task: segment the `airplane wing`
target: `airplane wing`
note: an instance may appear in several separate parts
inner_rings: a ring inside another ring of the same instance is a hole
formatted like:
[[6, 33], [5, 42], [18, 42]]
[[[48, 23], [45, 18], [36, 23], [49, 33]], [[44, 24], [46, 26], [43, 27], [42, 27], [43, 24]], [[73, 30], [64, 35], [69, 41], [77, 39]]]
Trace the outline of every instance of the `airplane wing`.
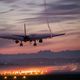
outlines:
[[66, 35], [64, 33], [62, 34], [32, 34], [24, 36], [25, 35], [1, 35], [0, 38], [12, 40], [15, 40], [15, 43], [19, 43], [19, 41], [21, 41], [20, 44], [20, 46], [24, 46], [23, 45], [22, 41], [26, 42], [27, 41], [34, 41], [34, 44], [32, 45], [36, 46], [37, 45], [36, 42], [38, 39], [39, 43], [42, 43], [43, 41], [43, 39], [50, 38], [58, 36]]
[[[31, 40], [36, 40], [49, 38], [54, 37], [65, 35], [65, 33], [61, 33], [63, 34], [32, 34], [28, 35], [28, 38]], [[0, 35], [0, 38], [13, 40], [18, 40], [23, 41], [24, 39], [24, 35]]]
[[23, 38], [23, 37], [18, 36], [14, 35], [0, 35], [0, 38], [4, 39], [13, 40], [21, 40], [22, 42]]
[[65, 35], [64, 33], [62, 34], [33, 34], [28, 37], [33, 40], [45, 39], [49, 38], [54, 37]]
[[[65, 35], [65, 33], [61, 33], [63, 34], [33, 34], [27, 35], [30, 40], [34, 40], [45, 39], [49, 38], [54, 37]], [[22, 37], [23, 38], [25, 36], [21, 35], [16, 35], [14, 36]]]

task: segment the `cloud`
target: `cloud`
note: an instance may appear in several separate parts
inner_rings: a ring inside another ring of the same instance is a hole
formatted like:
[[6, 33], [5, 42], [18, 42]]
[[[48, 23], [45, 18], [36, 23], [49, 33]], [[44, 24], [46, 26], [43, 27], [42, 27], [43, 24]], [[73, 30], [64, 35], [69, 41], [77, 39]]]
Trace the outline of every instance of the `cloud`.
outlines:
[[[0, 24], [0, 36], [3, 36], [7, 34], [12, 34], [12, 29], [16, 26], [14, 25], [9, 24], [3, 23], [5, 24]], [[11, 44], [11, 40], [4, 39], [0, 38], [0, 48], [7, 47], [9, 47], [7, 46]]]
[[70, 32], [72, 33], [67, 33], [68, 36], [73, 35], [77, 35], [79, 39], [80, 35], [80, 32]]
[[14, 25], [9, 24], [3, 23], [5, 24], [0, 24], [0, 32], [1, 30], [4, 31], [2, 30], [6, 31], [11, 29], [16, 26]]
[[34, 2], [29, 2], [24, 4], [27, 4], [25, 5], [32, 6], [36, 6], [38, 5]]
[[[54, 3], [53, 2], [53, 6], [52, 3], [46, 6], [46, 9], [45, 9], [41, 12], [46, 14], [41, 14], [43, 15], [42, 16], [48, 15], [49, 16], [54, 16], [52, 17], [56, 16], [55, 21], [58, 15], [58, 18], [62, 20], [63, 21], [62, 19], [65, 18], [65, 20], [68, 19], [68, 20], [71, 19], [75, 18], [74, 19], [77, 17], [74, 18], [75, 15], [79, 15], [80, 15], [80, 5], [78, 0], [78, 2], [73, 0], [60, 0], [58, 1]], [[49, 15], [50, 12], [52, 14]], [[69, 16], [70, 17], [67, 16], [68, 14]], [[48, 13], [47, 15], [46, 12]], [[80, 18], [79, 16], [77, 18], [79, 17]]]
[[39, 15], [38, 13], [39, 16], [31, 18], [25, 18], [17, 20], [18, 24], [19, 23], [29, 22], [31, 26], [32, 25], [34, 25], [37, 24], [35, 25], [39, 24], [43, 24], [47, 22], [47, 18], [48, 20], [48, 22], [51, 23], [62, 22], [63, 21], [72, 20], [79, 19], [79, 17], [75, 16], [68, 16], [64, 15], [66, 16], [59, 16], [61, 15], [54, 16], [51, 12], [52, 16], [50, 15], [51, 16], [46, 15], [48, 16], [43, 16], [46, 14], [41, 14]]
[[[13, 25], [4, 23], [5, 24], [0, 24], [0, 35], [11, 34], [15, 33], [16, 30], [13, 29], [17, 26]], [[8, 41], [4, 40], [6, 42], [2, 43], [4, 44]], [[0, 43], [2, 42], [1, 40]]]
[[0, 0], [1, 1], [7, 3], [12, 3], [18, 0]]
[[11, 41], [6, 39], [7, 40], [3, 39], [0, 38], [0, 50], [4, 48], [4, 47], [8, 47], [10, 45]]
[[79, 4], [80, 0], [61, 0], [61, 2], [66, 3], [75, 3]]
[[[49, 22], [53, 23], [51, 22], [57, 22], [71, 20], [80, 19], [80, 3], [79, 5], [80, 1], [70, 0], [58, 0], [54, 2], [54, 1], [49, 2], [46, 0], [47, 4], [46, 5], [46, 9], [44, 9], [38, 13], [29, 13], [29, 15], [35, 15], [35, 17], [33, 18], [29, 18], [31, 19], [24, 17], [26, 18], [22, 19], [19, 20], [21, 24], [21, 20], [23, 22], [31, 22], [39, 24], [47, 22], [46, 21], [46, 17], [48, 17], [49, 21]], [[40, 4], [42, 3], [38, 4], [40, 3], [25, 3], [28, 4], [30, 6], [34, 6], [38, 7], [39, 6], [44, 8], [44, 3]]]
[[38, 15], [43, 16], [49, 16], [50, 18], [50, 16], [54, 18], [53, 20], [55, 20], [52, 22], [58, 21], [71, 20], [76, 19], [80, 19], [80, 4], [79, 3], [80, 1], [76, 2], [78, 1], [70, 0], [60, 0], [52, 4], [51, 2], [51, 4], [47, 4], [46, 9], [45, 9]]
[[[10, 54], [6, 55], [6, 53], [2, 55], [0, 55], [0, 60], [4, 65], [5, 62], [9, 63], [6, 65], [10, 65], [11, 62], [15, 67], [16, 65], [17, 63], [18, 65], [18, 66], [22, 64], [23, 65], [29, 66], [30, 65], [34, 65], [32, 64], [36, 65], [40, 65], [38, 66], [43, 65], [48, 65], [46, 66], [51, 65], [56, 65], [60, 66], [58, 65], [71, 64], [77, 64], [75, 63], [80, 64], [80, 58], [79, 60], [80, 56], [80, 53], [79, 55], [80, 51], [78, 50], [74, 51], [66, 51], [58, 52], [44, 51], [37, 52], [36, 54], [34, 53], [30, 53], [32, 54], [24, 53], [26, 54], [23, 53], [19, 54], [21, 53], [17, 54]], [[54, 64], [55, 62], [57, 64]], [[36, 64], [35, 62], [36, 60]], [[54, 63], [53, 62], [54, 60]]]
[[32, 18], [24, 18], [17, 21], [18, 22], [20, 23], [23, 22], [21, 23], [28, 22], [31, 24], [29, 25], [37, 24], [41, 24], [46, 22], [46, 18], [45, 20], [46, 17], [34, 17]]
[[[11, 15], [15, 13], [16, 13], [16, 16], [24, 16], [22, 19], [22, 17], [18, 19], [17, 18], [17, 22], [21, 23], [26, 22], [31, 22], [33, 26], [33, 24], [39, 24], [43, 23], [42, 24], [46, 22], [46, 17], [48, 17], [49, 21], [49, 22], [53, 23], [51, 22], [58, 22], [63, 21], [76, 19], [80, 19], [80, 3], [79, 5], [80, 1], [78, 0], [79, 1], [71, 0], [58, 0], [54, 1], [50, 0], [51, 1], [46, 0], [47, 4], [46, 5], [46, 9], [44, 9], [44, 3], [40, 1], [40, 3], [37, 1], [32, 2], [32, 0], [30, 1], [25, 1], [27, 0], [22, 1], [16, 0], [0, 0], [1, 1], [8, 3], [9, 1], [9, 3], [17, 1], [19, 1], [9, 6], [12, 8], [9, 10], [0, 12], [2, 14], [7, 13], [11, 14]], [[42, 9], [42, 10], [38, 12], [39, 11], [35, 11], [40, 9]], [[31, 18], [29, 20], [28, 14]], [[9, 13], [9, 12], [13, 11], [13, 13]], [[36, 16], [34, 17], [32, 19], [32, 16]], [[35, 8], [40, 8], [38, 9]], [[14, 10], [15, 8], [15, 12]]]
[[14, 9], [8, 9], [10, 10], [0, 12], [0, 14], [3, 14], [8, 13], [12, 11], [14, 11]]

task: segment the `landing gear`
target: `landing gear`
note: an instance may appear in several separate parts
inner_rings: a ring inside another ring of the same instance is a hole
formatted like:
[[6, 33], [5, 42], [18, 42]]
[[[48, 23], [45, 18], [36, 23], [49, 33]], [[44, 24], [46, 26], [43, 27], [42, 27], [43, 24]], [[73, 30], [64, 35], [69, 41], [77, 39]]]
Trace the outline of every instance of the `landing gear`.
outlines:
[[22, 42], [21, 44], [20, 42], [20, 46], [23, 46]]
[[35, 43], [32, 45], [37, 46], [37, 44]]
[[44, 41], [41, 39], [40, 38], [39, 43], [42, 43]]
[[35, 40], [33, 46], [37, 46], [37, 44]]
[[20, 46], [23, 46], [23, 44], [21, 40]]
[[17, 40], [14, 42], [17, 44], [20, 42]]

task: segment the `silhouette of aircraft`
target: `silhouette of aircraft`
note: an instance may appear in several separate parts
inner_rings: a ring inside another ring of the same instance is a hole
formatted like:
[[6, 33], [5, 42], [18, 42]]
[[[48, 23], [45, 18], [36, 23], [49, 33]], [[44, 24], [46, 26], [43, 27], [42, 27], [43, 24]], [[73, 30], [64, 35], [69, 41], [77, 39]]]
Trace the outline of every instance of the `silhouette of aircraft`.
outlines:
[[[46, 16], [46, 20], [50, 33], [42, 34], [31, 34], [27, 35], [26, 32], [26, 24], [24, 24], [24, 35], [9, 35], [11, 36], [8, 35], [0, 36], [0, 38], [6, 39], [10, 39], [15, 41], [16, 44], [20, 43], [20, 46], [23, 46], [23, 42], [34, 42], [33, 45], [33, 46], [37, 46], [37, 41], [40, 43], [44, 42], [43, 41], [43, 39], [45, 39], [59, 36], [65, 35], [65, 33], [57, 34], [53, 34], [50, 27], [49, 22], [47, 17]], [[47, 14], [46, 7], [46, 0], [44, 0], [45, 13], [46, 12]]]
[[48, 26], [50, 33], [40, 34], [28, 34], [27, 36], [26, 31], [26, 24], [24, 24], [24, 35], [8, 35], [4, 34], [6, 35], [1, 35], [0, 38], [7, 39], [14, 40], [16, 44], [20, 43], [20, 46], [23, 46], [23, 42], [34, 42], [33, 45], [33, 46], [37, 46], [37, 41], [40, 43], [44, 42], [43, 41], [43, 39], [45, 39], [59, 36], [65, 35], [65, 33], [58, 34], [54, 34], [52, 33], [49, 25]]

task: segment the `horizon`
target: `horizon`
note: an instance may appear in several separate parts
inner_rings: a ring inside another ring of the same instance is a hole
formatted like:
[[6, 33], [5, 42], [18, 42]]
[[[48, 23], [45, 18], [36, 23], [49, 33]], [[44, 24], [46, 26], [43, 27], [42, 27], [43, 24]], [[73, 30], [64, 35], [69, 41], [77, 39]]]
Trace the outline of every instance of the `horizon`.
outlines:
[[54, 53], [57, 54], [55, 53], [60, 53], [64, 52], [62, 53], [67, 52], [80, 52], [80, 50], [68, 50], [58, 51], [46, 50], [41, 50], [37, 52], [28, 53], [24, 52], [26, 53], [18, 53], [14, 54], [13, 52], [12, 54], [6, 53], [8, 54], [4, 53], [0, 53], [0, 55], [16, 55], [21, 54], [19, 55], [26, 54], [37, 54], [47, 52]]
[[[58, 53], [47, 51], [43, 51], [36, 53], [38, 54], [32, 54], [34, 53], [30, 54], [4, 54], [0, 55], [1, 59], [0, 57], [0, 67], [1, 65], [0, 71], [1, 71], [0, 73], [4, 74], [4, 72], [9, 73], [15, 72], [15, 73], [19, 72], [30, 71], [36, 71], [34, 70], [39, 71], [43, 71], [45, 74], [45, 70], [47, 70], [47, 74], [48, 73], [53, 71], [54, 73], [56, 72], [60, 72], [58, 71], [63, 72], [80, 72], [80, 57], [79, 55], [80, 51], [76, 51], [78, 50], [74, 51], [70, 51], [56, 52]], [[76, 53], [77, 52], [79, 53]]]

